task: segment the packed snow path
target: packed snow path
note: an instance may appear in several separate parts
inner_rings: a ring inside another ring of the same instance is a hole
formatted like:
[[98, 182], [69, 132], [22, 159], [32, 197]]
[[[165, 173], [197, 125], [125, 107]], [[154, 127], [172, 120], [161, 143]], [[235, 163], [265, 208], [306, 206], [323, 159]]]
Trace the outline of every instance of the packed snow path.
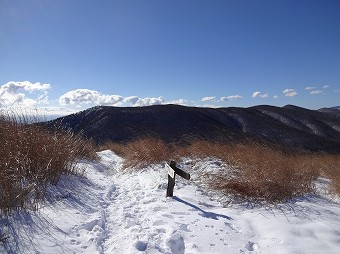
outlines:
[[[38, 212], [22, 213], [0, 221], [1, 228], [4, 234], [10, 237], [0, 247], [0, 253], [106, 253], [208, 253], [339, 253], [340, 239], [340, 205], [320, 196], [311, 196], [274, 208], [248, 208], [240, 206], [223, 207], [219, 202], [210, 199], [205, 190], [188, 181], [177, 178], [173, 198], [165, 198], [167, 181], [166, 170], [160, 166], [130, 173], [120, 173], [122, 159], [108, 150], [98, 153], [101, 158], [100, 162], [80, 163], [79, 167], [86, 169], [86, 177], [64, 177], [57, 186], [50, 190], [52, 198]], [[195, 179], [195, 172], [192, 170], [192, 178]], [[210, 168], [214, 165], [204, 165]]]

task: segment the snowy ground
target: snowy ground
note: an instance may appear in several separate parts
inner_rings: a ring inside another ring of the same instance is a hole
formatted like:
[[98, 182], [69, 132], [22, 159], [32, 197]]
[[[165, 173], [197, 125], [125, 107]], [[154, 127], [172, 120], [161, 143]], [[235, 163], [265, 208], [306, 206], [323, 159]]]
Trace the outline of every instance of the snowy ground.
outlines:
[[1, 230], [9, 237], [0, 247], [0, 253], [115, 253], [320, 253], [339, 253], [340, 245], [340, 204], [331, 200], [327, 195], [312, 195], [274, 208], [264, 207], [251, 208], [240, 205], [224, 206], [206, 193], [205, 189], [197, 185], [195, 170], [185, 169], [192, 174], [192, 181], [177, 178], [173, 198], [165, 198], [167, 181], [167, 172], [160, 166], [129, 174], [120, 172], [122, 159], [109, 151], [99, 152], [101, 162], [82, 163], [78, 166], [86, 168], [86, 177], [64, 177], [57, 186], [51, 189], [51, 199], [43, 205], [38, 212], [20, 213], [9, 218], [0, 220]]

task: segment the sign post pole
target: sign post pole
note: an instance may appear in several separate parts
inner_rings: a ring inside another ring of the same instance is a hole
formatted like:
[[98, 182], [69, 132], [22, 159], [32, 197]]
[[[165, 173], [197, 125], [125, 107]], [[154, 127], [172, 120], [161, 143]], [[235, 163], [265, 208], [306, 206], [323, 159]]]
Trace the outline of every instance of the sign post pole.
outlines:
[[173, 179], [169, 174], [168, 177], [168, 183], [166, 197], [173, 197], [173, 191], [175, 184], [175, 176]]
[[[176, 174], [172, 167], [167, 164], [165, 164], [165, 165], [168, 170], [168, 183], [166, 197], [172, 197], [173, 195], [173, 191], [175, 183], [175, 176]], [[170, 164], [171, 166], [171, 163]]]
[[177, 174], [184, 178], [188, 180], [190, 179], [190, 174], [176, 167], [176, 162], [171, 160], [170, 165], [166, 164], [165, 165], [168, 170], [168, 183], [166, 197], [173, 197], [173, 191], [175, 184], [175, 178], [176, 174]]

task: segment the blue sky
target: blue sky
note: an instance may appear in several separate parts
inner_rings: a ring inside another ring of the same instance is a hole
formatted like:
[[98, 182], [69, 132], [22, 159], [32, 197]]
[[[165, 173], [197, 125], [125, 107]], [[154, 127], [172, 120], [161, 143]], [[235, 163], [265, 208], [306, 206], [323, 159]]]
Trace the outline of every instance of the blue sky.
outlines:
[[80, 0], [0, 0], [0, 102], [2, 106], [10, 107], [19, 105], [29, 107], [70, 110], [78, 110], [97, 105], [134, 106], [173, 103], [195, 106], [208, 106], [221, 107], [238, 106], [245, 107], [262, 104], [280, 106], [292, 104], [313, 109], [340, 105], [340, 0], [212, 0], [177, 0], [172, 1], [158, 0], [104, 0], [100, 1]]

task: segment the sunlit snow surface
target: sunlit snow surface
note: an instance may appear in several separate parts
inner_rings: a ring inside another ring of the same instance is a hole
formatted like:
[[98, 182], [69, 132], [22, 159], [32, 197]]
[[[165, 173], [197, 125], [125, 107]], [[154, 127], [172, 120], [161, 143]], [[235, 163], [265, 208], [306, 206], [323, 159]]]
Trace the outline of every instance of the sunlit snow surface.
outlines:
[[[0, 224], [2, 232], [9, 237], [0, 247], [0, 253], [87, 253], [91, 254], [100, 253], [273, 253], [339, 253], [340, 239], [340, 204], [333, 201], [331, 197], [324, 194], [307, 196], [289, 203], [271, 207], [266, 206], [249, 208], [249, 206], [232, 204], [225, 206], [202, 186], [198, 185], [199, 171], [190, 167], [190, 163], [183, 165], [193, 178], [189, 181], [177, 177], [173, 198], [166, 198], [167, 172], [161, 164], [141, 171], [121, 172], [122, 159], [109, 151], [99, 152], [101, 160], [97, 162], [83, 162], [78, 165], [86, 169], [85, 177], [64, 177], [56, 187], [51, 188], [50, 193], [51, 199], [43, 205], [38, 212], [19, 213], [7, 219], [2, 218]], [[211, 167], [211, 161], [201, 162], [200, 168]], [[320, 182], [320, 188], [324, 185]]]

